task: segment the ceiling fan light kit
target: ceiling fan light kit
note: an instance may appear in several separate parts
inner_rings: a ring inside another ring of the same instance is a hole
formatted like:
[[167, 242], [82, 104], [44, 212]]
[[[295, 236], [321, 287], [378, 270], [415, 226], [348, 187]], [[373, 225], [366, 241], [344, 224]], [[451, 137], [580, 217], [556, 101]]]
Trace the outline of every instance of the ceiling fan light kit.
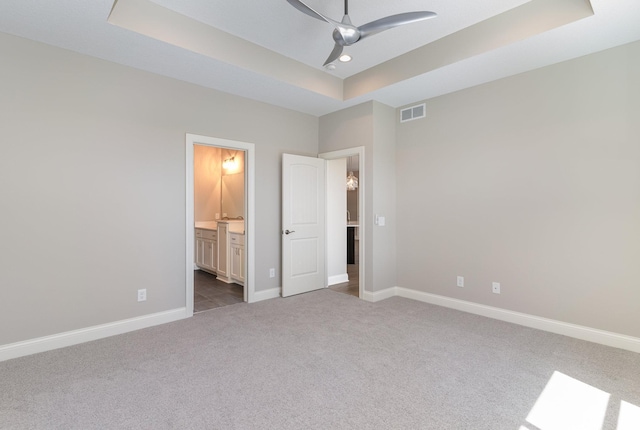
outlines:
[[437, 13], [426, 11], [410, 12], [393, 15], [382, 18], [357, 27], [352, 24], [348, 12], [348, 0], [344, 0], [344, 15], [341, 22], [336, 21], [321, 14], [299, 0], [287, 0], [291, 5], [300, 11], [310, 16], [319, 20], [324, 21], [335, 26], [332, 35], [335, 42], [334, 48], [323, 65], [326, 66], [342, 56], [343, 48], [354, 44], [360, 40], [386, 30], [399, 26], [436, 17]]

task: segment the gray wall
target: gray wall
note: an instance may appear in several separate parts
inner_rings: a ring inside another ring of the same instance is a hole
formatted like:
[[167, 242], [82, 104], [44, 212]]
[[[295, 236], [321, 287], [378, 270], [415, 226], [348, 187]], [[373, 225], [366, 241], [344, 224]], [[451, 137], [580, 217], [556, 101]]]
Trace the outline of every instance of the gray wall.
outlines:
[[[280, 215], [281, 153], [290, 152], [314, 155], [318, 152], [318, 118], [177, 81], [0, 33], [2, 60], [0, 71], [0, 185], [0, 345], [185, 306], [185, 136], [186, 132], [256, 143], [256, 291], [281, 286], [280, 278], [268, 278], [269, 267], [280, 268]], [[148, 301], [136, 303], [136, 289], [147, 288]]]
[[[361, 184], [365, 184], [365, 203], [368, 219], [364, 220], [366, 233], [365, 250], [366, 261], [365, 270], [365, 287], [367, 291], [374, 292], [395, 286], [396, 278], [395, 243], [395, 133], [395, 110], [378, 102], [369, 102], [320, 117], [319, 152], [327, 152], [361, 146], [365, 146], [365, 174], [358, 177]], [[374, 226], [373, 220], [374, 214], [386, 215], [386, 227]], [[360, 216], [361, 225], [364, 219]]]
[[396, 110], [380, 103], [373, 102], [373, 122], [374, 126], [373, 143], [373, 175], [371, 184], [373, 195], [373, 211], [370, 216], [380, 215], [385, 217], [385, 226], [374, 226], [373, 263], [375, 267], [374, 272], [374, 292], [382, 290], [397, 285], [396, 270], [396, 230], [398, 222], [396, 215], [397, 208], [396, 191]]
[[[640, 337], [640, 54], [639, 42], [427, 101], [427, 118], [397, 125], [397, 188], [398, 212], [404, 221], [398, 225], [398, 286]], [[491, 281], [502, 282], [502, 294], [491, 294]], [[465, 275], [465, 288], [456, 288], [456, 275]]]

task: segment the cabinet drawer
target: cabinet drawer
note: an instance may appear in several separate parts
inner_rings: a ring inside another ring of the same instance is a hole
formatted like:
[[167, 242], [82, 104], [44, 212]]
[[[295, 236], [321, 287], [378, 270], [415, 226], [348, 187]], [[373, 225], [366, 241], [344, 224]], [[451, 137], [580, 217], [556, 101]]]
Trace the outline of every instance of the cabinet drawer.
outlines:
[[216, 231], [206, 230], [202, 230], [203, 234], [202, 238], [203, 237], [205, 239], [215, 240], [217, 237], [217, 233]]
[[201, 229], [195, 229], [195, 234], [196, 238], [215, 240], [217, 237], [217, 233], [216, 231]]
[[243, 234], [233, 233], [230, 234], [231, 240], [231, 244], [242, 245], [244, 245], [245, 241], [245, 238]]

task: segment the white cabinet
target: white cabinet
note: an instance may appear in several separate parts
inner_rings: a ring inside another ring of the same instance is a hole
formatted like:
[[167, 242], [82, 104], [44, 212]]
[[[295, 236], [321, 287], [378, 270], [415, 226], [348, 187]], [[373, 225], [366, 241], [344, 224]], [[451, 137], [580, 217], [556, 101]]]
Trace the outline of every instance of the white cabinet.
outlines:
[[230, 257], [231, 261], [230, 268], [230, 277], [236, 282], [240, 284], [244, 284], [245, 278], [245, 260], [244, 235], [239, 233], [230, 233]]
[[244, 285], [245, 279], [244, 231], [244, 224], [232, 224], [226, 221], [220, 221], [217, 225], [217, 240], [218, 250], [217, 273], [217, 279], [227, 283], [236, 283]]
[[217, 235], [216, 231], [196, 228], [195, 231], [195, 243], [196, 265], [203, 270], [210, 272], [215, 273], [217, 268]]
[[218, 222], [218, 248], [217, 275], [217, 279], [229, 283], [231, 282], [229, 274], [229, 227], [228, 223]]
[[227, 283], [236, 283], [244, 285], [245, 279], [245, 244], [244, 225], [237, 222], [233, 224], [229, 221], [221, 221], [214, 225], [200, 225], [195, 228], [195, 265], [201, 269], [216, 275], [217, 279]]

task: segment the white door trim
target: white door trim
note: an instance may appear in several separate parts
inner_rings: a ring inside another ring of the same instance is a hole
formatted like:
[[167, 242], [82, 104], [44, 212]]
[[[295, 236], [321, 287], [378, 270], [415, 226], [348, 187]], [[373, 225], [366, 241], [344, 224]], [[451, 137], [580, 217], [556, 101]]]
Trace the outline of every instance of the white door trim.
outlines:
[[361, 146], [351, 148], [323, 153], [319, 154], [318, 157], [329, 160], [334, 159], [346, 158], [350, 156], [359, 155], [359, 173], [358, 196], [359, 232], [359, 298], [364, 299], [365, 283], [366, 251], [365, 253], [366, 235], [366, 224], [368, 219], [368, 214], [366, 213], [365, 196], [366, 181], [365, 180], [365, 146]]
[[193, 316], [194, 286], [193, 270], [194, 266], [194, 237], [195, 233], [194, 224], [194, 145], [205, 145], [246, 151], [245, 178], [245, 254], [247, 258], [244, 291], [244, 300], [250, 303], [255, 302], [255, 144], [186, 133], [186, 140], [186, 256], [185, 260], [186, 270], [186, 281], [185, 300], [187, 317]]

